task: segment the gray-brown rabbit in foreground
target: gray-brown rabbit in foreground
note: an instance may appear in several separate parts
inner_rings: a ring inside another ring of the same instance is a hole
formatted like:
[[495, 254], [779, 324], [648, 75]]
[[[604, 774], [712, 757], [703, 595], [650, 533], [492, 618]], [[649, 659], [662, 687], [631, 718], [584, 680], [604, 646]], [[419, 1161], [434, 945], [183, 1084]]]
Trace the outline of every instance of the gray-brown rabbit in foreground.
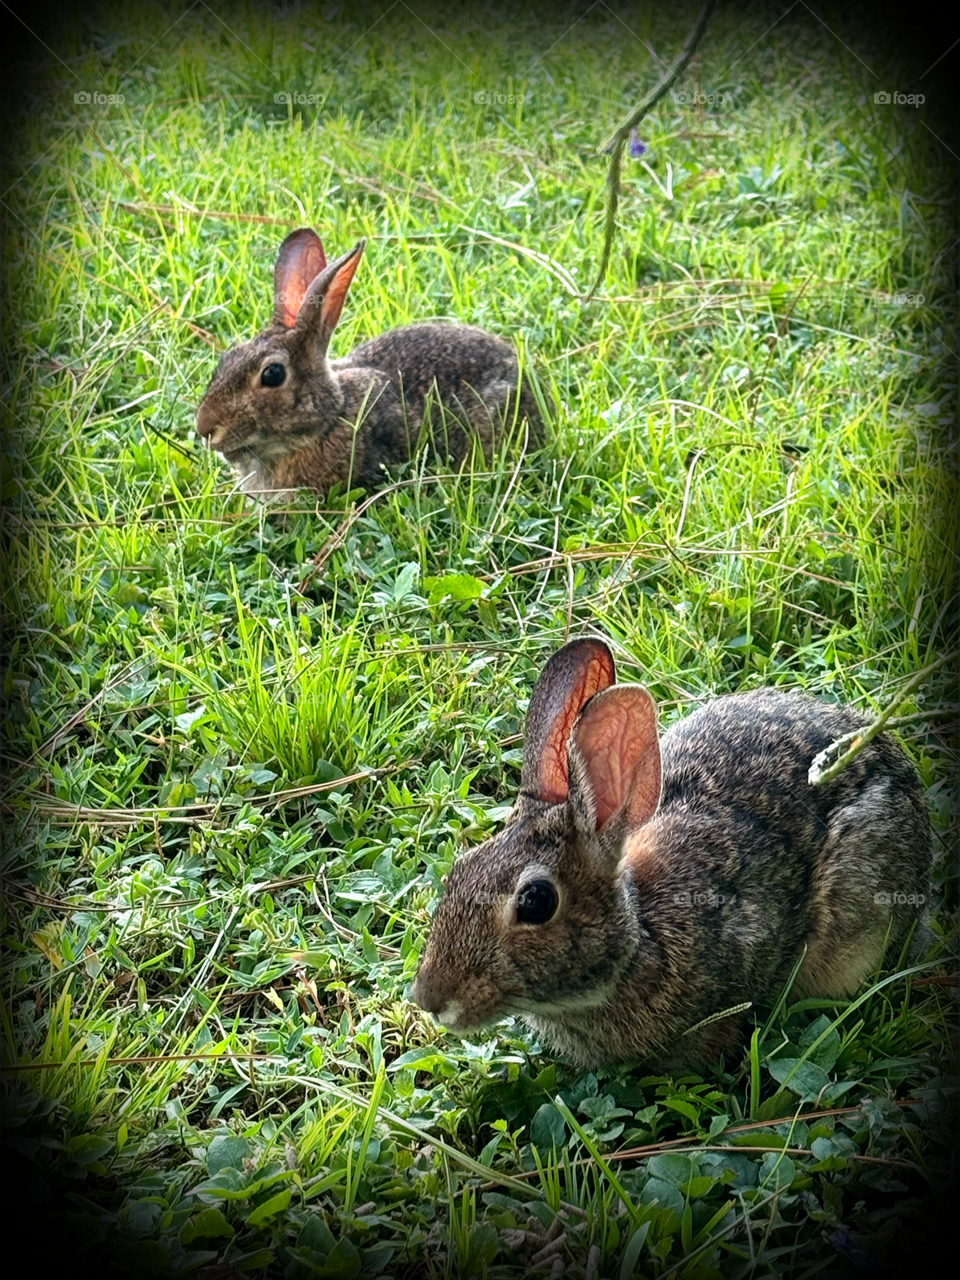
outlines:
[[704, 1019], [747, 1002], [760, 1006], [774, 1003], [806, 947], [792, 995], [850, 996], [877, 967], [887, 947], [896, 958], [918, 916], [928, 888], [930, 829], [922, 788], [913, 766], [891, 738], [879, 735], [834, 781], [815, 788], [806, 779], [813, 757], [838, 736], [865, 723], [851, 711], [796, 693], [767, 689], [720, 697], [673, 725], [658, 744], [655, 704], [640, 685], [616, 685], [613, 657], [600, 640], [570, 642], [547, 662], [530, 699], [519, 797], [504, 830], [456, 859], [438, 907], [412, 996], [448, 1028], [463, 1033], [509, 1014], [521, 1015], [549, 1047], [584, 1067], [644, 1057], [671, 1066], [707, 1059], [740, 1043], [747, 1022], [741, 1012], [686, 1034]]
[[308, 487], [323, 495], [336, 483], [373, 489], [384, 483], [384, 468], [412, 457], [429, 394], [441, 404], [433, 410], [434, 439], [440, 455], [455, 463], [467, 456], [475, 436], [489, 459], [499, 433], [525, 418], [531, 441], [538, 441], [541, 424], [534, 397], [519, 377], [517, 355], [505, 341], [481, 329], [454, 323], [413, 324], [379, 335], [340, 359], [328, 360], [327, 350], [366, 241], [328, 266], [319, 236], [307, 227], [292, 232], [280, 246], [274, 274], [274, 310], [271, 324], [255, 338], [224, 353], [197, 412], [196, 432], [231, 463], [248, 493]]

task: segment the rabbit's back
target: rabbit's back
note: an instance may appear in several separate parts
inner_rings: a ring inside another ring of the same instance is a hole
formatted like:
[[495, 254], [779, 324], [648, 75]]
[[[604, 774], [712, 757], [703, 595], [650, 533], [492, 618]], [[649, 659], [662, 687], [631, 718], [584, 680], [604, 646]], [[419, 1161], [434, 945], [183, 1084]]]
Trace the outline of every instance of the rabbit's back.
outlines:
[[[677, 722], [662, 737], [663, 779], [661, 810], [675, 803], [694, 803], [705, 808], [718, 805], [741, 809], [809, 844], [824, 833], [838, 807], [861, 804], [865, 818], [876, 804], [886, 813], [901, 805], [905, 830], [926, 830], [927, 819], [922, 792], [915, 770], [897, 744], [881, 733], [831, 782], [815, 788], [808, 783], [808, 771], [815, 756], [840, 737], [869, 723], [848, 708], [803, 695], [772, 688], [717, 698]], [[896, 791], [899, 806], [890, 806], [884, 798]]]
[[475, 386], [493, 377], [507, 378], [511, 376], [516, 384], [517, 358], [512, 347], [501, 338], [477, 327], [456, 323], [424, 322], [397, 327], [362, 343], [345, 356], [331, 362], [335, 369], [361, 366], [380, 370], [393, 379], [401, 375], [405, 392], [412, 396], [425, 396], [435, 379], [441, 390], [454, 389], [460, 381]]
[[659, 812], [627, 852], [642, 920], [674, 955], [685, 954], [692, 979], [684, 994], [691, 1014], [771, 998], [807, 947], [794, 994], [851, 995], [878, 963], [886, 946], [899, 947], [922, 912], [928, 888], [930, 828], [919, 779], [900, 747], [884, 734], [875, 739], [831, 782], [814, 788], [807, 777], [812, 758], [840, 736], [863, 726], [865, 721], [847, 709], [774, 689], [716, 699], [676, 724], [662, 738], [663, 787]]
[[[434, 396], [443, 410], [478, 435], [488, 456], [501, 418], [515, 408], [519, 417], [527, 419], [532, 444], [542, 438], [542, 424], [536, 402], [526, 381], [520, 378], [516, 353], [506, 341], [477, 327], [455, 323], [427, 322], [399, 327], [365, 342], [331, 365], [335, 372], [369, 369], [385, 374], [401, 398], [408, 421], [419, 419], [430, 396]], [[447, 451], [452, 458], [463, 455], [467, 439], [453, 441]]]

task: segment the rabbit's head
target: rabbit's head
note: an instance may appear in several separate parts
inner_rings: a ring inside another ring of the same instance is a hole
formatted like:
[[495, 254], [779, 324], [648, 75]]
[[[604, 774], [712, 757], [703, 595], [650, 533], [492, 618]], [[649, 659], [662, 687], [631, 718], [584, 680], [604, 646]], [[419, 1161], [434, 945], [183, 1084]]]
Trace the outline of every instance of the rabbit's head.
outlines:
[[329, 429], [335, 423], [344, 396], [328, 363], [327, 351], [349, 287], [365, 247], [363, 239], [349, 252], [328, 266], [319, 236], [305, 227], [291, 233], [281, 244], [274, 271], [274, 307], [270, 325], [253, 339], [224, 353], [205, 393], [196, 418], [196, 430], [206, 444], [236, 463], [248, 459], [270, 464]]
[[614, 685], [615, 669], [609, 649], [596, 639], [569, 643], [548, 661], [530, 698], [519, 799], [503, 831], [455, 860], [435, 916], [426, 950], [413, 990], [414, 999], [448, 1028], [463, 1032], [509, 1014], [555, 1016], [604, 1004], [636, 946], [638, 923], [621, 870], [626, 837], [644, 826], [658, 809], [661, 781], [655, 705], [647, 691], [636, 685]]

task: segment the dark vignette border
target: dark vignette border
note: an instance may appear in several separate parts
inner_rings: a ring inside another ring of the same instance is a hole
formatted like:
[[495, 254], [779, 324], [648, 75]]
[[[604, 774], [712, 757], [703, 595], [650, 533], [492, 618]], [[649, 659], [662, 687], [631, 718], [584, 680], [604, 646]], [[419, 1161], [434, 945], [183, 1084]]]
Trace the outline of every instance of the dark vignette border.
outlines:
[[[789, 10], [791, 22], [812, 23], [822, 20], [847, 32], [862, 30], [875, 43], [885, 43], [903, 69], [903, 84], [914, 83], [921, 70], [936, 64], [924, 79], [940, 105], [938, 130], [944, 174], [960, 189], [960, 12], [923, 4], [817, 3], [817, 12], [803, 0], [768, 3], [771, 24]], [[4, 1144], [0, 1175], [0, 1218], [5, 1228], [7, 1266], [41, 1275], [59, 1272], [70, 1277], [130, 1277], [132, 1273], [113, 1256], [122, 1239], [110, 1237], [104, 1225], [88, 1237], [86, 1225], [67, 1216], [63, 1198], [68, 1183], [54, 1178], [48, 1183], [43, 1204], [29, 1208], [24, 1198], [26, 1167], [17, 1165], [16, 1148]], [[18, 87], [27, 79], [42, 79], [56, 63], [57, 35], [63, 21], [89, 9], [81, 0], [55, 0], [31, 5], [25, 0], [0, 1], [0, 169], [13, 180], [24, 161], [18, 135], [18, 103], [26, 100]], [[944, 1148], [950, 1151], [950, 1181], [941, 1187], [940, 1209], [932, 1202], [914, 1201], [905, 1238], [881, 1270], [851, 1262], [848, 1269], [829, 1268], [820, 1275], [873, 1274], [924, 1277], [952, 1273], [957, 1263], [955, 1206], [960, 1185], [957, 1167], [958, 1133], [944, 1132]], [[536, 12], [575, 19], [591, 7], [591, 0], [540, 0], [532, 5]], [[944, 369], [944, 399], [952, 392], [956, 406], [952, 430], [955, 461], [960, 410], [960, 387], [956, 373]], [[168, 6], [148, 0], [129, 0], [113, 7], [120, 25], [133, 4], [147, 4], [161, 12]], [[960, 305], [944, 317], [944, 330], [954, 329], [960, 359]], [[390, 5], [359, 0], [349, 8], [376, 17]], [[201, 1273], [210, 1280], [242, 1280], [233, 1269], [216, 1267]], [[955, 279], [960, 287], [960, 224], [950, 252]], [[728, 13], [755, 11], [751, 0], [735, 0], [722, 6]], [[953, 636], [960, 636], [960, 577], [953, 607]], [[417, 11], [425, 17], [443, 0], [418, 0]], [[3, 619], [2, 655], [7, 655], [12, 638]], [[9, 226], [9, 219], [0, 203], [0, 229]], [[7, 535], [0, 531], [0, 570]], [[461, 0], [461, 7], [481, 7], [476, 0]], [[184, 8], [184, 4], [169, 4], [171, 16]], [[414, 1272], [403, 1266], [391, 1270], [405, 1276]], [[0, 1080], [0, 1093], [17, 1087]], [[698, 6], [689, 5], [692, 20]]]

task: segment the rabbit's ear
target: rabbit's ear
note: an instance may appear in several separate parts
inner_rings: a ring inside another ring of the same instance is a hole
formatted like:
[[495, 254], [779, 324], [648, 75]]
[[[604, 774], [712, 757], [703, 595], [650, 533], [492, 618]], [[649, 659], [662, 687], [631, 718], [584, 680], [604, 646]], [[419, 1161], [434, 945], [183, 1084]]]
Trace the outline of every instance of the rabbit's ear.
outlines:
[[296, 329], [316, 339], [319, 353], [325, 354], [331, 337], [340, 316], [347, 293], [365, 247], [366, 239], [361, 239], [353, 249], [326, 267], [313, 281], [304, 299], [297, 318]]
[[301, 228], [289, 234], [280, 246], [274, 272], [274, 322], [289, 328], [294, 326], [303, 300], [313, 280], [327, 265], [322, 243], [316, 233], [311, 228]]
[[661, 763], [658, 739], [656, 705], [647, 690], [638, 685], [620, 685], [601, 692], [585, 707], [574, 726], [569, 745], [569, 768], [571, 800], [588, 826], [600, 833], [616, 815], [622, 815], [626, 830], [633, 830], [649, 821], [657, 811], [661, 790]]
[[568, 798], [568, 741], [578, 714], [590, 698], [616, 681], [614, 661], [608, 647], [599, 640], [585, 639], [569, 643], [551, 657], [545, 666], [531, 695], [527, 717], [521, 785], [522, 793], [550, 803], [561, 803]]

